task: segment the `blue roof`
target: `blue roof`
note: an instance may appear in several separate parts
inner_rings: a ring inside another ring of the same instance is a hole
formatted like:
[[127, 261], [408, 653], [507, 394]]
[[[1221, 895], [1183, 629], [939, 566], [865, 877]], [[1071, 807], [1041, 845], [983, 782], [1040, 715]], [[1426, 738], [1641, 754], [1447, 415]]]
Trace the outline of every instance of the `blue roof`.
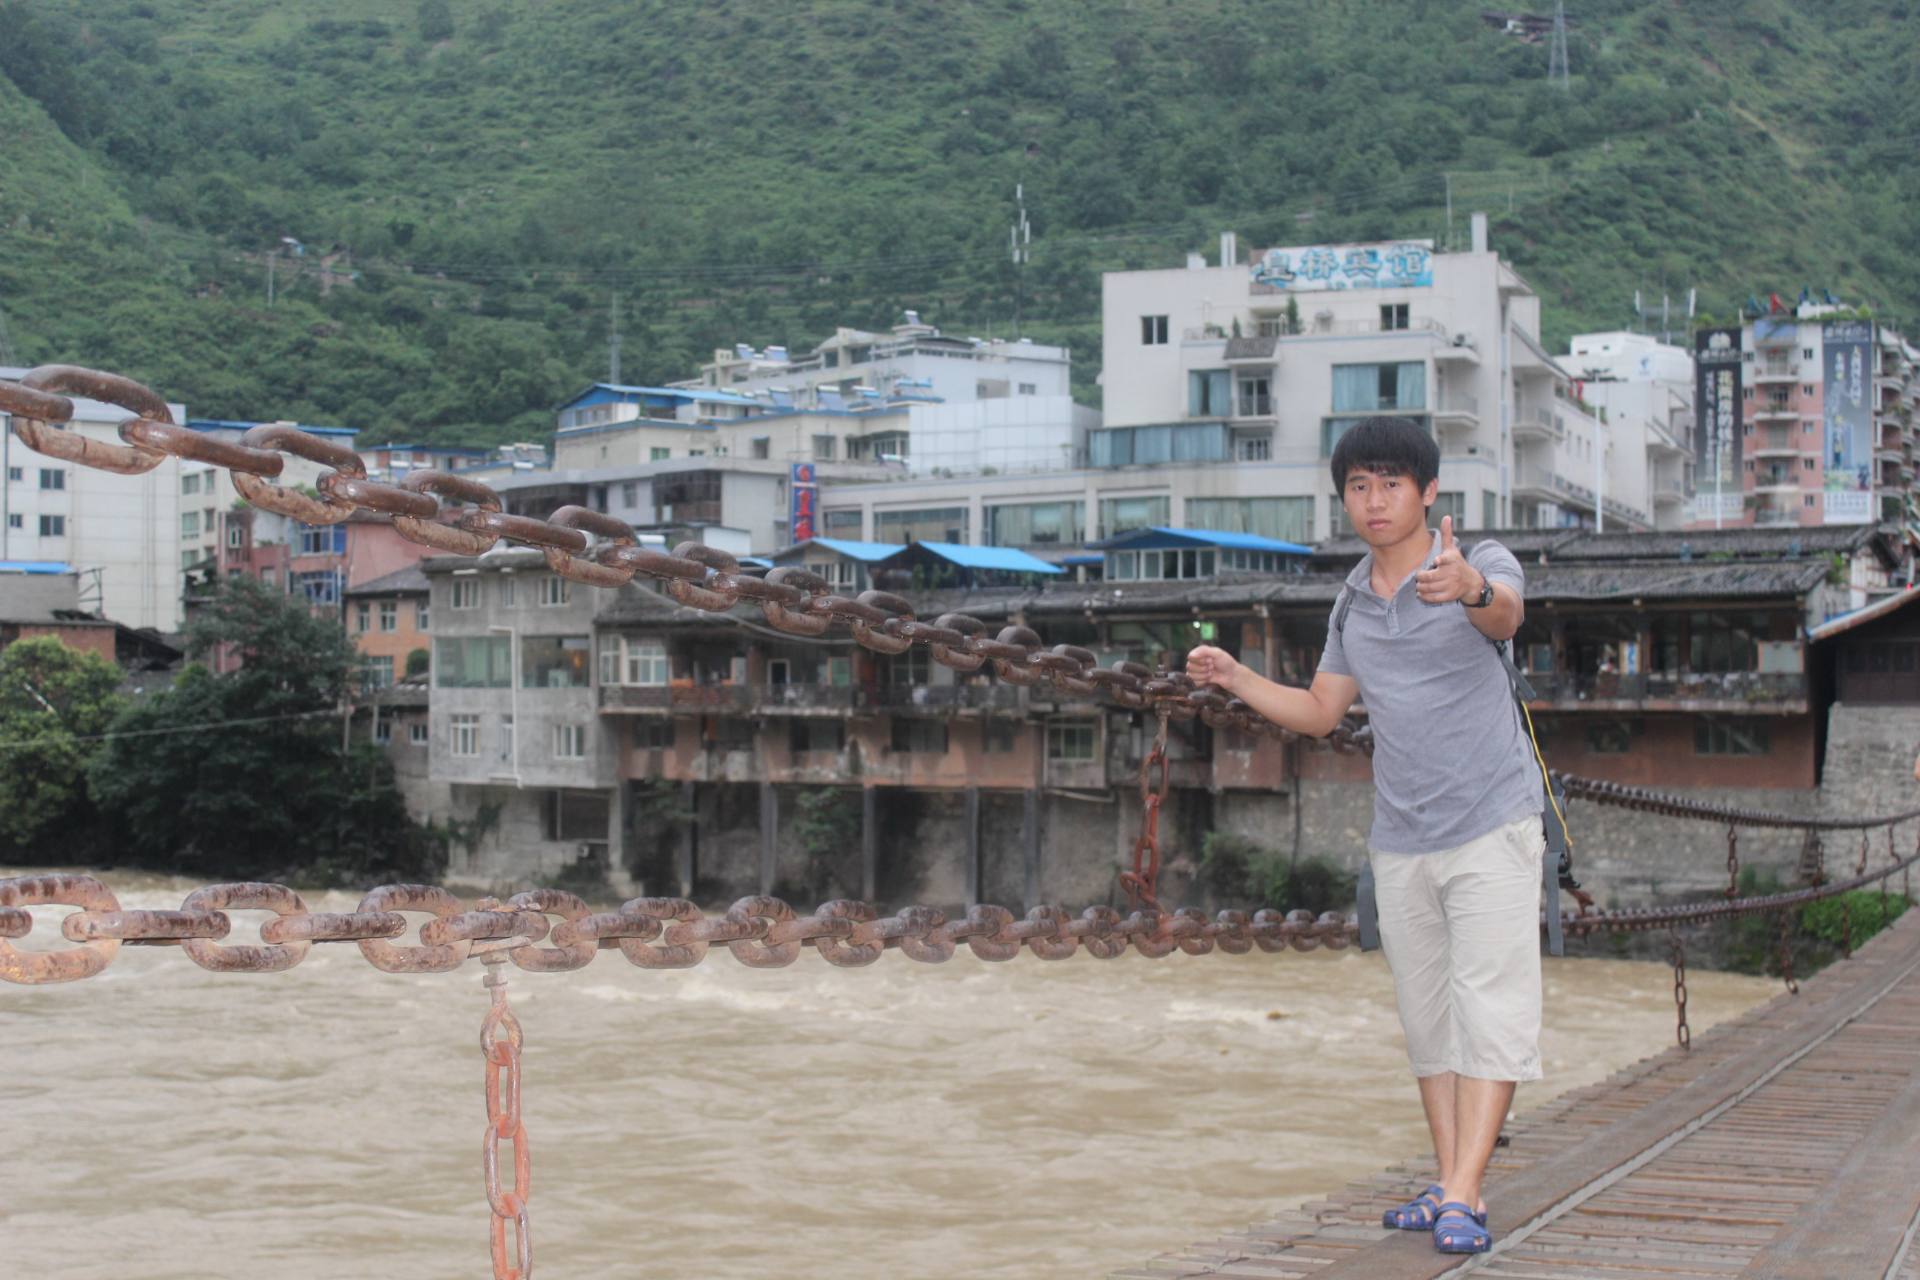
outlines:
[[581, 404], [616, 399], [662, 399], [681, 400], [700, 403], [721, 403], [739, 405], [755, 405], [763, 402], [736, 393], [716, 390], [681, 388], [604, 383], [594, 383], [559, 406], [561, 411]]
[[824, 538], [816, 538], [799, 546], [812, 545], [822, 546], [843, 555], [865, 562], [877, 561], [897, 553], [904, 549], [902, 544], [895, 544]]
[[34, 561], [0, 561], [0, 572], [55, 575], [75, 572], [71, 565], [60, 562]]
[[365, 446], [369, 451], [388, 450], [417, 450], [437, 453], [482, 456], [490, 456], [494, 450], [482, 447], [441, 445], [435, 444], [390, 442]]
[[990, 546], [971, 546], [938, 542], [921, 542], [916, 545], [957, 565], [974, 569], [1047, 574], [1058, 574], [1066, 572], [1059, 566], [1016, 549]]
[[1150, 549], [1174, 547], [1178, 548], [1208, 546], [1306, 556], [1313, 554], [1313, 548], [1301, 544], [1236, 532], [1158, 526], [1119, 535], [1097, 545], [1109, 549]]
[[1060, 564], [1070, 566], [1102, 564], [1104, 561], [1104, 555], [1100, 553], [1074, 553], [1061, 557]]

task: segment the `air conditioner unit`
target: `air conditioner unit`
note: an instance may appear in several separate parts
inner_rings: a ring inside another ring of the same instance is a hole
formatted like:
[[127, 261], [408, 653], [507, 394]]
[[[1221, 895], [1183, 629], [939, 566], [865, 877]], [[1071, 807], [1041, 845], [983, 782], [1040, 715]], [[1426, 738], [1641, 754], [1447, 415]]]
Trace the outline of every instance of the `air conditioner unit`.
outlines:
[[1455, 347], [1471, 347], [1473, 344], [1470, 335], [1464, 332], [1455, 334], [1452, 339], [1452, 345]]

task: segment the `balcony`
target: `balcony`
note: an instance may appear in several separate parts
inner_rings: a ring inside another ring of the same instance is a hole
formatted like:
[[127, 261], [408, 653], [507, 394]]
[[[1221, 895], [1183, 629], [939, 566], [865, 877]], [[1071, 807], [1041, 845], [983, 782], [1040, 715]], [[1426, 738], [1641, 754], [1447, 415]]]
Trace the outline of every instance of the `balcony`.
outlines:
[[1516, 443], [1527, 441], [1559, 441], [1565, 438], [1565, 423], [1562, 417], [1549, 408], [1536, 406], [1523, 408], [1515, 415], [1511, 430], [1512, 437]]
[[1752, 452], [1753, 458], [1776, 457], [1798, 457], [1803, 451], [1796, 438], [1792, 434], [1769, 432], [1762, 438], [1756, 439]]
[[1229, 364], [1245, 364], [1272, 365], [1278, 362], [1277, 350], [1279, 342], [1278, 335], [1260, 334], [1261, 335], [1229, 337], [1225, 350], [1225, 358]]
[[1800, 382], [1802, 371], [1799, 363], [1764, 361], [1756, 364], [1753, 369], [1751, 381], [1756, 385], [1784, 382]]
[[1532, 705], [1537, 708], [1607, 711], [1764, 709], [1770, 711], [1805, 710], [1808, 678], [1802, 673], [1763, 673], [1759, 672], [1691, 673], [1654, 672], [1635, 674], [1552, 673], [1527, 676], [1537, 695]]
[[1758, 494], [1776, 494], [1799, 493], [1802, 487], [1799, 472], [1792, 470], [1774, 470], [1757, 474], [1755, 478], [1754, 492]]
[[758, 691], [755, 687], [741, 684], [651, 686], [602, 685], [599, 689], [599, 706], [602, 711], [633, 712], [663, 714], [750, 710], [754, 705]]
[[862, 699], [859, 705], [880, 706], [897, 713], [920, 711], [945, 716], [958, 711], [1021, 713], [1025, 707], [1024, 690], [1015, 686], [993, 682], [975, 684], [884, 686], [876, 690], [870, 699]]
[[1479, 407], [1477, 397], [1467, 393], [1443, 389], [1438, 405], [1432, 410], [1432, 417], [1435, 428], [1440, 431], [1477, 429], [1479, 422]]
[[1755, 525], [1761, 527], [1797, 526], [1803, 523], [1801, 515], [1802, 508], [1792, 508], [1769, 506], [1760, 506], [1755, 513]]
[[1770, 399], [1757, 401], [1752, 415], [1755, 421], [1786, 419], [1797, 419], [1800, 415], [1800, 410], [1787, 399]]
[[1564, 504], [1570, 503], [1587, 510], [1593, 509], [1593, 493], [1591, 489], [1573, 482], [1557, 473], [1538, 467], [1521, 467], [1516, 472], [1513, 485], [1513, 496], [1526, 500], [1544, 500]]
[[1688, 496], [1684, 482], [1678, 478], [1656, 480], [1651, 489], [1652, 500], [1656, 506], [1686, 503]]

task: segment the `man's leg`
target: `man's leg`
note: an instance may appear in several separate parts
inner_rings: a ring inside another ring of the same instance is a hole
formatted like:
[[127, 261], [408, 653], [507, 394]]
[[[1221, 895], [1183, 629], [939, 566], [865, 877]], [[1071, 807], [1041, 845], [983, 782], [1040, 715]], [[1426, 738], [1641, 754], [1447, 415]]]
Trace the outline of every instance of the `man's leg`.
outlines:
[[1500, 828], [1477, 842], [1446, 854], [1442, 892], [1453, 960], [1449, 979], [1459, 1045], [1459, 1075], [1455, 1082], [1454, 1151], [1448, 1176], [1442, 1180], [1449, 1200], [1478, 1206], [1486, 1169], [1514, 1095], [1516, 1081], [1539, 1079], [1538, 1043], [1541, 1014], [1539, 916], [1544, 834], [1538, 818]]
[[1376, 853], [1369, 854], [1375, 880], [1382, 947], [1394, 980], [1396, 1002], [1415, 1076], [1433, 1140], [1443, 1186], [1455, 1159], [1454, 1038], [1446, 922], [1431, 870], [1430, 856]]
[[1486, 1169], [1514, 1095], [1516, 1083], [1459, 1076], [1454, 1081], [1453, 1159], [1442, 1167], [1441, 1181], [1446, 1199], [1482, 1209], [1482, 1184]]
[[1417, 1079], [1421, 1100], [1431, 1135], [1438, 1164], [1438, 1180], [1443, 1187], [1447, 1187], [1455, 1169], [1457, 1153], [1457, 1076], [1450, 1071]]

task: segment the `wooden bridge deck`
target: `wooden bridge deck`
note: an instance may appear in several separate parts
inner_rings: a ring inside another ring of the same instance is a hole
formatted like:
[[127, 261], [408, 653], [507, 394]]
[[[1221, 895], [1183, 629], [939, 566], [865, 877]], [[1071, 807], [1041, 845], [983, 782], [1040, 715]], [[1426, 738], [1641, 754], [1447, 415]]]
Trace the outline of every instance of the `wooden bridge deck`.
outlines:
[[1426, 1234], [1382, 1229], [1380, 1214], [1434, 1179], [1430, 1161], [1400, 1165], [1300, 1209], [1114, 1274], [1114, 1280], [1216, 1277], [1269, 1280], [1419, 1280], [1470, 1273], [1505, 1280], [1636, 1280], [1740, 1276], [1790, 1280], [1920, 1280], [1920, 931], [1920, 911], [1912, 911], [1854, 955], [1768, 1004], [1696, 1038], [1690, 1055], [1674, 1048], [1531, 1112], [1508, 1126], [1510, 1145], [1497, 1152], [1486, 1184], [1496, 1251], [1469, 1261], [1439, 1255]]

